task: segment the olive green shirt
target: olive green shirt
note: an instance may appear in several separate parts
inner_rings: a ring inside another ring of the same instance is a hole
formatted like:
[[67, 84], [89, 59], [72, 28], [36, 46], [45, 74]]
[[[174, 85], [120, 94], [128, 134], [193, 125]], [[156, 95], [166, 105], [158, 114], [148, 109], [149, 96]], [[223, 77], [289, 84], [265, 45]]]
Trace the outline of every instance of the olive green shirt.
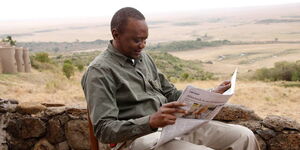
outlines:
[[94, 128], [94, 132], [97, 138], [103, 143], [117, 143], [131, 140], [156, 131], [149, 126], [150, 115], [156, 112], [165, 103], [177, 100], [181, 94], [181, 91], [177, 90], [172, 84], [170, 84], [163, 74], [159, 72], [151, 57], [142, 51], [140, 58], [133, 60], [122, 54], [110, 44], [109, 44], [107, 49], [94, 59], [94, 60], [89, 66], [82, 79], [82, 85], [89, 109], [90, 117]]

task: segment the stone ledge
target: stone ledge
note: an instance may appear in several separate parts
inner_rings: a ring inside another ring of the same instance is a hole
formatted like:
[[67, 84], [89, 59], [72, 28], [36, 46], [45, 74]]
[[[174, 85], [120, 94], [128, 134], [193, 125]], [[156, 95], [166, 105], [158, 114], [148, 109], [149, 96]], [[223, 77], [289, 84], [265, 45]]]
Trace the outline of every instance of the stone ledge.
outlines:
[[[87, 109], [79, 107], [68, 107], [62, 104], [30, 104], [25, 105], [16, 103], [18, 101], [0, 99], [0, 105], [1, 129], [7, 137], [2, 140], [0, 149], [23, 150], [31, 149], [36, 150], [45, 149], [52, 150], [80, 150], [89, 150], [89, 134], [87, 118]], [[245, 126], [254, 132], [260, 144], [261, 150], [275, 150], [279, 149], [290, 150], [295, 150], [300, 149], [300, 128], [299, 123], [291, 119], [283, 117], [271, 115], [263, 119], [258, 116], [253, 110], [240, 105], [229, 104], [224, 107], [214, 119], [228, 123], [237, 124]]]

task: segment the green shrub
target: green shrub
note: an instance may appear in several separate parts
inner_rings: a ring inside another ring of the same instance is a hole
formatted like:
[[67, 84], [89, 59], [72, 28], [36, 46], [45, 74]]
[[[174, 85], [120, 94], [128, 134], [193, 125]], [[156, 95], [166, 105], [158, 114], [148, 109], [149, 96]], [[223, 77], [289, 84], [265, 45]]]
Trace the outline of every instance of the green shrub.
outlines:
[[68, 60], [64, 60], [64, 64], [68, 63], [69, 64], [73, 64], [71, 60], [67, 59]]
[[69, 63], [65, 63], [64, 62], [63, 67], [62, 71], [63, 69], [63, 73], [69, 80], [70, 78], [70, 77], [74, 75], [75, 69], [73, 65]]
[[82, 64], [76, 64], [77, 69], [81, 72], [83, 71], [84, 67], [84, 65]]
[[49, 63], [50, 61], [49, 54], [45, 52], [37, 52], [39, 53], [35, 53], [34, 58], [35, 60], [43, 63]]
[[59, 71], [58, 66], [58, 65], [51, 61], [51, 60], [48, 56], [48, 54], [43, 52], [44, 53], [39, 53], [34, 55], [30, 55], [31, 66], [36, 69], [40, 71], [47, 70], [48, 70], [52, 71], [57, 72]]
[[281, 62], [276, 62], [273, 68], [264, 68], [256, 70], [255, 75], [254, 73], [254, 78], [259, 80], [270, 81], [278, 81], [282, 80], [287, 81], [300, 81], [300, 62], [298, 61], [294, 63], [292, 62], [283, 61]]

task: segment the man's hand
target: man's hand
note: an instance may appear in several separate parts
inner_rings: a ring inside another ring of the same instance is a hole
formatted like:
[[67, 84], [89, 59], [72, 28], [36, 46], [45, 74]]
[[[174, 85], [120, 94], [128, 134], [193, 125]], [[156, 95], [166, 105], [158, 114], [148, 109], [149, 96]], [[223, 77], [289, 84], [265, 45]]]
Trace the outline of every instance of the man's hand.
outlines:
[[183, 109], [182, 109], [179, 107], [186, 106], [186, 104], [178, 102], [172, 102], [170, 103], [165, 104], [161, 107], [160, 107], [158, 111], [150, 116], [150, 122], [149, 120], [150, 127], [154, 129], [155, 128], [164, 127], [168, 125], [171, 125], [175, 123], [176, 119], [175, 113], [181, 113], [185, 114], [188, 112]]
[[212, 92], [218, 93], [222, 94], [231, 87], [231, 82], [227, 80], [228, 81], [223, 81], [220, 85], [212, 90]]

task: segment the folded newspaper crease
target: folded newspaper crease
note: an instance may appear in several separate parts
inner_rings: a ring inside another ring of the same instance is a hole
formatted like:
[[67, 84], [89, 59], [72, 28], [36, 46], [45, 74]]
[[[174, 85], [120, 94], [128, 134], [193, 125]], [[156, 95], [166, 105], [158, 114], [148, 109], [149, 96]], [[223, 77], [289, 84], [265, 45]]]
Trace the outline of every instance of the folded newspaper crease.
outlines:
[[221, 110], [224, 105], [234, 93], [237, 73], [237, 69], [236, 68], [231, 78], [231, 88], [230, 88], [222, 94], [214, 93], [188, 85], [179, 98], [178, 101], [186, 103], [188, 105], [183, 107], [183, 109], [187, 110], [188, 114], [185, 115], [179, 114], [176, 116], [178, 117], [174, 125], [170, 125], [163, 128], [161, 134], [160, 138], [158, 142], [154, 148], [157, 148], [163, 144], [183, 135], [189, 133], [195, 129], [199, 128], [202, 125], [210, 120], [212, 120], [217, 113]]

